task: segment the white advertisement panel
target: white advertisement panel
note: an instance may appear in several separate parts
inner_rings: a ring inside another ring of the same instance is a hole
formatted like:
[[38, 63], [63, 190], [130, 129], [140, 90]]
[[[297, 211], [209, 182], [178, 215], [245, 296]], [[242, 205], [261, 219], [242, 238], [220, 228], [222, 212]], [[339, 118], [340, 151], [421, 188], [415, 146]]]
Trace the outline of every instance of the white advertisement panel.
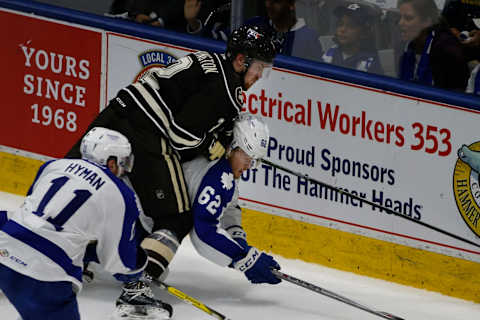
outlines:
[[107, 72], [106, 101], [112, 99], [120, 89], [128, 85], [137, 79], [140, 74], [149, 68], [156, 66], [165, 66], [171, 62], [193, 51], [193, 50], [168, 44], [162, 44], [153, 41], [135, 38], [135, 37], [107, 32], [107, 38], [106, 42], [107, 52]]
[[[306, 174], [311, 177], [346, 190], [417, 220], [424, 222], [475, 242], [477, 238], [479, 213], [476, 195], [478, 188], [478, 173], [462, 162], [457, 163], [457, 150], [466, 143], [474, 150], [479, 139], [475, 129], [479, 116], [478, 112], [426, 101], [400, 96], [396, 94], [299, 74], [282, 70], [266, 82], [260, 83], [247, 95], [246, 110], [267, 117], [271, 128], [272, 138], [268, 160]], [[332, 191], [267, 166], [261, 166], [256, 173], [245, 177], [250, 184], [241, 190], [246, 202], [255, 203], [272, 212], [299, 217], [304, 220], [405, 244], [478, 260], [478, 249], [421, 226], [386, 213]]]
[[[478, 171], [480, 167], [480, 142], [480, 136], [476, 131], [480, 118], [479, 112], [403, 96], [396, 94], [275, 68], [268, 78], [258, 82], [245, 95], [245, 110], [263, 117], [270, 126], [271, 138], [268, 160], [316, 179], [341, 188], [407, 216], [476, 242], [480, 233], [480, 228], [477, 224], [480, 217]], [[477, 248], [417, 224], [379, 210], [356, 200], [266, 165], [245, 172], [240, 187], [241, 200], [246, 207], [371, 237], [464, 258], [480, 262], [480, 252]], [[162, 65], [189, 52], [191, 50], [107, 33], [107, 99], [112, 99], [118, 90], [132, 82], [144, 69], [156, 64]], [[469, 164], [458, 160], [457, 150], [466, 144]]]

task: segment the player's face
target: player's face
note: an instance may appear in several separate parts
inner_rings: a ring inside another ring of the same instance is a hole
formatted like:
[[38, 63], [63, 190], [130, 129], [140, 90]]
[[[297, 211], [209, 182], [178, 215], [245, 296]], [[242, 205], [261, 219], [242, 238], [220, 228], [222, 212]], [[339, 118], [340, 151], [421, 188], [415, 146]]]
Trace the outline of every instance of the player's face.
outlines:
[[244, 82], [244, 86], [247, 91], [256, 81], [258, 81], [261, 77], [266, 78], [268, 77], [270, 73], [272, 68], [272, 64], [259, 60], [254, 59], [250, 64], [250, 65], [245, 75]]
[[116, 161], [117, 160], [111, 159], [107, 161], [107, 166], [114, 175], [118, 177], [119, 175], [119, 168]]
[[348, 47], [353, 46], [361, 40], [361, 36], [362, 28], [349, 16], [345, 15], [339, 19], [336, 30], [336, 38], [340, 46]]
[[411, 41], [419, 35], [420, 31], [432, 24], [431, 18], [426, 19], [421, 17], [415, 9], [411, 3], [403, 3], [399, 8], [400, 15], [400, 19], [398, 24], [400, 29], [400, 36], [403, 41]]
[[250, 168], [254, 162], [252, 158], [245, 153], [242, 149], [238, 148], [234, 149], [236, 150], [233, 150], [229, 159], [235, 179], [239, 179], [243, 172], [244, 171]]

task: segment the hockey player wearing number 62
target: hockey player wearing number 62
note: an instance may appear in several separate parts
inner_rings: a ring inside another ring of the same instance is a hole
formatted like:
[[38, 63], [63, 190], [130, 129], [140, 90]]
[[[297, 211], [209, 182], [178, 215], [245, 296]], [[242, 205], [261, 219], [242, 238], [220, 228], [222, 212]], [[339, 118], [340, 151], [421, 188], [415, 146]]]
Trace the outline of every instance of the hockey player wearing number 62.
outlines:
[[227, 151], [226, 157], [210, 162], [206, 158], [201, 156], [183, 164], [192, 204], [194, 227], [190, 234], [191, 240], [199, 254], [219, 265], [234, 268], [244, 273], [247, 278], [253, 283], [264, 283], [277, 284], [281, 280], [271, 273], [271, 269], [280, 269], [279, 265], [271, 256], [261, 252], [247, 243], [246, 236], [241, 223], [241, 210], [238, 204], [238, 181], [243, 171], [252, 167], [266, 155], [269, 138], [269, 131], [267, 126], [260, 118], [249, 115], [243, 115], [234, 123], [233, 134], [233, 140]]
[[[144, 73], [138, 81], [120, 90], [90, 126], [106, 127], [120, 132], [128, 138], [134, 150], [136, 165], [128, 176], [140, 199], [145, 215], [151, 218], [153, 225], [152, 232], [143, 241], [142, 246], [149, 256], [146, 271], [152, 278], [158, 278], [165, 272], [179, 245], [192, 228], [192, 216], [188, 194], [181, 163], [191, 159], [200, 154], [207, 154], [212, 160], [222, 156], [229, 141], [228, 131], [231, 131], [233, 120], [240, 112], [243, 102], [243, 91], [249, 88], [271, 68], [275, 53], [275, 47], [268, 34], [257, 26], [238, 28], [231, 34], [225, 55], [202, 51], [189, 54], [164, 68], [153, 68]], [[78, 142], [66, 156], [70, 158], [79, 157]]]
[[[140, 246], [139, 231], [137, 221], [141, 212], [135, 192], [119, 178], [133, 167], [133, 157], [129, 141], [121, 134], [112, 130], [96, 127], [87, 133], [81, 143], [82, 159], [63, 159], [50, 161], [41, 166], [22, 206], [8, 215], [8, 220], [4, 215], [0, 216], [0, 288], [14, 306], [23, 320], [75, 320], [80, 319], [76, 295], [82, 289], [82, 274], [83, 258], [90, 243], [96, 242], [96, 259], [105, 270], [111, 273], [120, 281], [126, 282], [139, 279], [147, 263], [147, 255]], [[139, 290], [138, 294], [148, 306], [149, 310], [168, 318], [172, 312], [171, 306], [153, 298], [148, 292]]]

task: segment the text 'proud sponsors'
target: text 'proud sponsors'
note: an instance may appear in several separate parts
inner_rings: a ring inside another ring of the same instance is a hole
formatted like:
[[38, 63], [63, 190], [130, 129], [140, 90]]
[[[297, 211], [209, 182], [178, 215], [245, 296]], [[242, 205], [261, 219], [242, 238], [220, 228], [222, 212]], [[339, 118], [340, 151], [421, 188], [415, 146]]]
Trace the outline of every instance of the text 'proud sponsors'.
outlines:
[[[264, 88], [259, 95], [253, 93], [244, 96], [245, 105], [243, 110], [266, 117], [309, 127], [316, 126], [323, 130], [327, 130], [354, 137], [358, 137], [378, 143], [389, 144], [399, 148], [408, 148], [412, 150], [445, 157], [451, 154], [452, 150], [451, 138], [452, 134], [450, 128], [441, 128], [429, 123], [413, 122], [407, 126], [389, 123], [371, 118], [368, 112], [359, 107], [355, 114], [351, 114], [342, 111], [342, 107], [327, 101], [308, 99], [300, 103], [283, 99], [283, 92], [277, 92], [276, 96], [267, 95]], [[318, 123], [313, 123], [313, 111], [318, 114]]]
[[[320, 150], [315, 146], [305, 149], [280, 144], [276, 138], [271, 136], [267, 156], [271, 160], [285, 160], [290, 163], [313, 168], [318, 167], [333, 177], [342, 175], [361, 180], [368, 180], [383, 185], [394, 186], [396, 181], [395, 170], [370, 163], [340, 157], [335, 155], [327, 147]], [[335, 190], [310, 181], [303, 177], [298, 177], [268, 165], [262, 164], [261, 166], [245, 171], [241, 178], [246, 181], [263, 185], [270, 188], [292, 192], [308, 197], [330, 201], [354, 207], [366, 207], [363, 202]], [[363, 190], [355, 190], [338, 186], [334, 186], [359, 197], [368, 200], [417, 220], [422, 220], [422, 205], [412, 197], [405, 199], [397, 199], [389, 196], [383, 190], [373, 189], [369, 191]], [[385, 211], [377, 208], [371, 207], [371, 211]], [[321, 178], [311, 177], [322, 182]]]
[[102, 42], [101, 33], [31, 17], [0, 11], [3, 32], [14, 31], [2, 36], [5, 57], [2, 62], [6, 71], [3, 87], [9, 92], [6, 102], [6, 113], [2, 123], [0, 144], [53, 157], [62, 157], [69, 149], [99, 111], [100, 103], [100, 83], [102, 56], [101, 50]]

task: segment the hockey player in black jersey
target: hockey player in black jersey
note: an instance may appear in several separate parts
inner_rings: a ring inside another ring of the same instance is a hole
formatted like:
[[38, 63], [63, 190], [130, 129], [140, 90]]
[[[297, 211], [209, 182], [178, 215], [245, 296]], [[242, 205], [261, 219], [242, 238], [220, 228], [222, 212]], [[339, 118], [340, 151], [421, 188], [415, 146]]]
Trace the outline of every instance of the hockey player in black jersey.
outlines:
[[[175, 253], [179, 244], [192, 227], [192, 219], [190, 202], [181, 164], [199, 154], [206, 153], [212, 161], [223, 155], [228, 144], [228, 133], [243, 104], [243, 90], [247, 90], [271, 68], [275, 53], [275, 47], [268, 34], [260, 28], [252, 25], [235, 30], [230, 36], [225, 54], [220, 54], [202, 51], [189, 54], [164, 68], [151, 68], [136, 82], [120, 90], [117, 95], [88, 127], [100, 126], [119, 131], [129, 139], [135, 156], [136, 166], [129, 175], [130, 182], [138, 195], [146, 215], [151, 219], [146, 228], [149, 235], [143, 240], [142, 245], [149, 255], [149, 261], [146, 269], [149, 275], [156, 278], [163, 274]], [[67, 153], [66, 158], [80, 158], [79, 142]]]

